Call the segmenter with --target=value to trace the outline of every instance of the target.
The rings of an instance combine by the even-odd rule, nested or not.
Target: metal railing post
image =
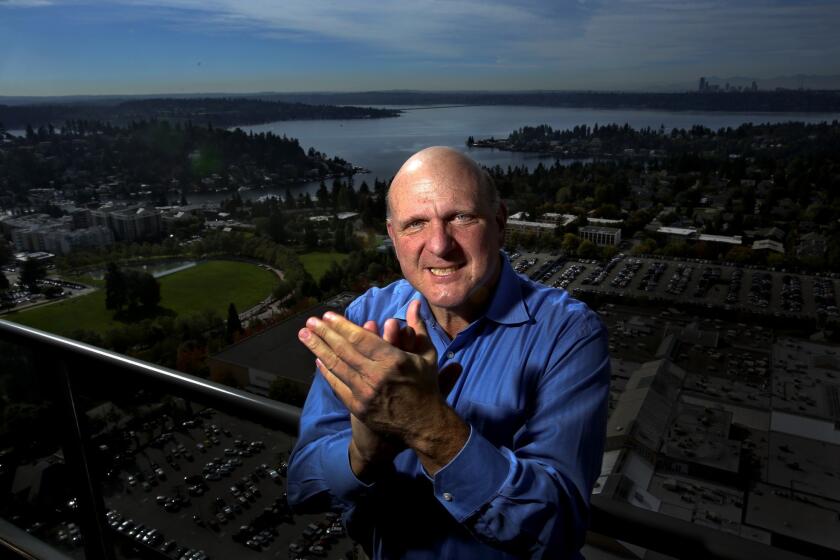
[[[72,374],[66,360],[51,356],[46,359],[38,359],[58,381],[56,395],[61,406],[62,429],[66,435],[64,448],[66,464],[71,470],[80,493],[77,497],[79,504],[79,521],[82,532],[86,560],[113,560],[114,556],[113,544],[108,535],[108,526],[106,522],[104,499],[101,488],[94,475],[90,452],[90,439],[85,435],[84,412],[79,410],[77,395],[73,385]]]

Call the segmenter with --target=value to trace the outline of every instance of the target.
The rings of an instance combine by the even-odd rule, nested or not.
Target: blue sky
[[[354,91],[374,89],[653,89],[665,87],[692,87],[700,76],[747,76],[763,78],[796,74],[840,75],[840,3],[836,0],[540,0],[330,0],[120,0],[104,1],[48,0],[0,0],[0,95],[44,95],[288,91]]]

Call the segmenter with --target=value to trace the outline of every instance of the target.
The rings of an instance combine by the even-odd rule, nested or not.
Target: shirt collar
[[[499,280],[491,301],[485,314],[486,318],[500,324],[512,325],[527,322],[531,318],[524,301],[519,277],[513,269],[506,255],[501,252],[501,270]],[[426,322],[434,319],[428,304],[419,292],[415,289],[404,305],[399,308],[395,314],[395,318],[405,321],[409,304],[417,298],[421,301],[420,315]]]

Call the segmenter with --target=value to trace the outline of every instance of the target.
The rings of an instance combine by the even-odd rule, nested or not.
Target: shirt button
[[[451,493],[445,492],[442,495],[443,499],[448,502],[452,501],[453,499],[453,497]]]
[[[446,355],[447,359],[451,359],[453,358],[455,354],[453,351],[448,351]]]

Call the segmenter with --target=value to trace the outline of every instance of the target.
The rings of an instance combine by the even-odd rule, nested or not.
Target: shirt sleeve
[[[353,535],[353,517],[357,505],[364,502],[376,488],[376,484],[366,484],[356,477],[350,465],[349,446],[352,435],[348,410],[335,394],[317,369],[301,414],[298,440],[290,456],[287,483],[287,495],[290,506],[298,512],[317,512],[329,510],[341,511],[349,532]],[[351,307],[346,315],[353,320]],[[368,529],[361,529],[356,533],[363,534]]]
[[[334,395],[320,373],[316,371],[315,378],[301,415],[300,436],[291,456],[289,468],[288,486],[289,502],[294,505],[302,504],[317,494],[328,491],[340,501],[350,503],[370,487],[357,478],[350,467],[348,451],[351,435],[348,412]]]
[[[473,427],[468,441],[456,457],[433,477],[434,493],[439,502],[457,521],[463,523],[480,541],[520,557],[572,557],[583,544],[588,524],[589,497],[599,473],[604,446],[610,371],[606,330],[592,312],[587,312],[588,317],[572,325],[575,335],[559,340],[539,385],[534,411],[515,438],[513,449],[495,447]]]

